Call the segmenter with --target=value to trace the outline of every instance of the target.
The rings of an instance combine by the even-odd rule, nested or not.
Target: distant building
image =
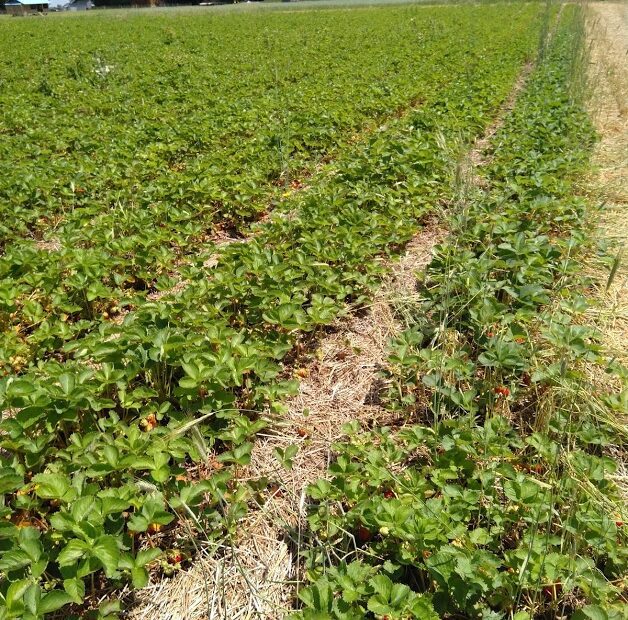
[[[42,2],[42,0],[7,0],[5,3],[6,12],[11,15],[25,15],[41,13],[48,13],[48,2]]]
[[[71,0],[66,6],[67,10],[74,11],[90,10],[94,8],[94,2],[91,0]]]

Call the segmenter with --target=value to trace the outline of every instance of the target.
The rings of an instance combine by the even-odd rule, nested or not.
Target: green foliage
[[[628,553],[621,524],[613,514],[601,512],[597,499],[584,484],[603,486],[610,499],[620,500],[609,479],[616,465],[609,460],[588,454],[581,448],[567,454],[559,443],[534,434],[526,441],[500,416],[493,417],[478,427],[470,417],[444,421],[436,431],[416,424],[394,433],[390,429],[350,435],[349,442],[335,446],[339,456],[330,469],[332,478],[322,495],[316,485],[309,490],[312,497],[321,501],[308,520],[317,539],[333,546],[336,553],[361,556],[370,572],[383,570],[392,575],[395,585],[429,594],[438,617],[483,617],[492,610],[503,614],[531,608],[538,614],[567,608],[562,597],[584,598],[606,606],[621,594],[620,583],[628,565]],[[318,588],[322,580],[333,594],[328,605],[345,598],[346,581],[332,568],[319,578],[326,551],[315,544],[309,552],[310,575]],[[576,475],[565,476],[563,472],[577,460],[584,460]],[[367,606],[374,614],[413,617],[405,611],[379,611]],[[539,441],[545,442],[545,456],[534,450]]]
[[[486,189],[471,195],[469,204],[453,217],[451,237],[439,246],[419,288],[421,301],[411,312],[409,328],[391,345],[389,405],[417,423],[365,432],[350,424],[347,441],[334,446],[338,456],[329,469],[330,478],[309,487],[314,504],[309,520],[313,538],[305,554],[313,586],[305,591],[303,619],[322,609],[339,617],[417,617],[406,611],[370,605],[367,575],[378,574],[429,602],[438,618],[624,618],[628,553],[623,502],[613,478],[618,464],[601,451],[602,445],[622,445],[626,435],[613,424],[612,410],[625,396],[595,394],[584,364],[595,364],[613,373],[592,329],[580,323],[587,306],[579,254],[587,247],[585,204],[573,188],[576,175],[583,171],[593,140],[592,129],[570,86],[580,15],[576,7],[565,7],[563,18],[517,104],[493,140],[493,159],[484,172]],[[328,566],[335,556],[365,572],[357,595],[340,569]],[[346,605],[345,590],[351,592],[356,611]]]
[[[234,482],[234,474],[249,462],[254,435],[268,423],[260,412],[281,412],[281,400],[297,387],[285,370],[306,334],[332,322],[350,304],[364,302],[384,272],[380,259],[398,251],[439,201],[449,199],[451,161],[493,116],[533,48],[540,24],[539,6],[485,6],[431,8],[397,7],[343,13],[345,21],[330,13],[198,16],[132,15],[115,23],[98,16],[38,23],[1,21],[0,29],[24,33],[29,45],[12,46],[0,35],[4,85],[0,91],[0,203],[3,210],[0,309],[0,405],[6,413],[0,423],[0,484],[4,490],[0,526],[1,595],[5,618],[32,618],[98,594],[99,586],[145,585],[150,570],[162,570],[176,541],[198,537],[219,539],[232,533],[248,507],[249,489]],[[372,576],[355,609],[385,610],[403,616],[431,608],[429,599],[387,582],[384,574]],[[494,354],[519,368],[518,353],[495,343]],[[218,244],[220,238],[250,232],[248,241]],[[276,456],[288,468],[295,453],[288,447]],[[106,619],[118,612],[106,604],[97,614]],[[300,182],[320,168],[308,189]],[[272,209],[268,222],[248,225]]]
[[[300,591],[299,596],[304,605],[304,611],[298,616],[310,620],[321,618],[330,618],[346,620],[363,618],[370,611],[378,616],[392,618],[420,618],[426,620],[438,620],[428,597],[418,595],[404,584],[394,583],[386,573],[375,574],[376,570],[357,561],[347,565],[343,563],[337,567],[331,568],[328,575],[319,578],[310,586]]]

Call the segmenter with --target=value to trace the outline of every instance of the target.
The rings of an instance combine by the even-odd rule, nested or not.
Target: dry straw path
[[[343,424],[354,420],[371,425],[389,421],[391,413],[379,405],[380,372],[386,365],[389,339],[401,330],[393,309],[415,295],[416,276],[430,261],[434,247],[447,233],[432,220],[410,241],[402,258],[390,266],[391,273],[368,309],[337,322],[321,341],[313,358],[296,372],[301,379],[299,394],[288,403],[288,412],[269,434],[258,434],[250,465],[243,478],[255,480],[265,476],[275,484],[276,492],[269,500],[253,509],[241,524],[237,539],[231,545],[204,549],[190,569],[142,590],[136,596],[137,604],[129,616],[134,620],[205,620],[257,618],[280,619],[289,612],[299,585],[300,571],[296,562],[306,515],[305,493],[308,485],[324,475],[331,457],[331,444],[339,438]],[[484,151],[512,108],[532,67],[527,64],[495,120],[477,140],[461,162],[457,162],[460,199],[464,201],[469,187],[480,182],[474,171],[476,166],[487,164]],[[300,447],[290,471],[280,468],[274,451],[291,445]]]
[[[590,311],[588,320],[600,330],[603,345],[613,357],[628,365],[628,256],[626,249],[628,232],[628,3],[596,3],[589,6],[588,34],[591,48],[591,61],[589,66],[590,112],[600,138],[593,156],[595,171],[588,188],[593,200],[602,205],[597,232],[598,238],[612,242],[620,263],[610,286],[606,286],[608,271],[593,265],[590,270],[599,278],[600,287],[595,291],[599,304]],[[628,502],[628,455],[617,450],[612,455],[619,465],[615,478]],[[608,383],[608,378],[597,371],[591,379],[597,385]],[[619,424],[628,425],[628,416],[623,417]],[[621,385],[608,386],[617,391],[622,389]]]
[[[613,354],[628,362],[628,256],[625,249],[628,233],[628,3],[597,3],[591,5],[588,28],[591,47],[591,57],[589,81],[591,90],[590,111],[600,138],[594,154],[593,161],[596,172],[591,182],[591,192],[595,200],[603,205],[599,222],[599,236],[615,243],[621,255],[621,261],[616,275],[607,291],[603,288],[597,292],[603,307],[595,310],[594,319],[604,336],[605,344]]]

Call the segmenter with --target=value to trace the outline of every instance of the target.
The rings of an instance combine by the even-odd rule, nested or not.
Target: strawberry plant
[[[328,12],[192,16],[133,15],[118,24],[99,14],[45,23],[1,22],[2,44],[26,33],[41,49],[41,62],[33,63],[30,45],[5,52],[6,85],[1,91],[0,207],[12,215],[2,222],[0,378],[0,479],[4,492],[0,521],[1,618],[38,618],[58,610],[80,614],[104,592],[129,584],[139,588],[170,558],[190,557],[196,539],[213,542],[232,535],[252,499],[247,485],[237,483],[238,471],[250,461],[253,437],[282,411],[282,399],[296,389],[288,367],[308,337],[369,296],[385,272],[382,259],[398,252],[439,202],[451,201],[452,162],[493,117],[532,50],[542,22],[538,6],[490,5],[440,8],[386,7],[370,12],[346,11],[344,22]],[[433,601],[396,582],[395,569],[368,572],[367,586],[346,597],[354,617],[365,609],[380,615],[432,614]],[[496,339],[486,351],[486,369],[502,364],[504,379],[528,369],[518,333]],[[520,295],[535,300],[543,293],[526,289]],[[115,614],[115,607],[104,605],[101,616]],[[364,538],[375,536],[364,523]]]
[[[581,15],[577,7],[568,7],[518,102],[493,140],[492,161],[483,171],[485,188],[472,193],[468,206],[453,215],[451,237],[440,245],[419,286],[421,301],[411,312],[408,329],[393,343],[387,380],[391,386],[388,403],[404,417],[400,427],[363,432],[354,424],[347,428],[348,440],[336,446],[337,458],[329,469],[329,478],[310,487],[313,508],[309,518],[312,540],[305,553],[311,585],[303,592],[301,618],[326,610],[340,617],[381,617],[382,611],[369,607],[369,591],[362,589],[347,608],[347,581],[330,559],[339,558],[369,575],[379,574],[427,601],[435,618],[625,618],[625,578],[628,560],[622,495],[615,482],[617,464],[604,447],[624,445],[626,431],[614,422],[625,392],[596,395],[585,365],[596,365],[625,383],[625,370],[604,356],[595,331],[579,322],[588,304],[579,256],[588,247],[585,201],[577,195],[576,176],[584,171],[594,136],[573,83],[578,69]],[[386,617],[414,617],[409,609],[386,610]],[[312,596],[325,587],[326,598]]]

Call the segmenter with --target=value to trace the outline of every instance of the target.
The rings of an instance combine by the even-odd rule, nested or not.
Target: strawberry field
[[[420,299],[391,348],[382,398],[400,425],[378,429],[348,428],[326,478],[309,488],[308,547],[300,558],[308,582],[294,598],[295,613],[301,618],[623,618],[627,559],[620,492],[612,480],[617,466],[604,447],[621,447],[625,431],[614,417],[626,409],[625,397],[611,390],[592,396],[585,365],[596,365],[617,379],[626,375],[618,363],[608,360],[581,318],[588,303],[577,256],[591,248],[586,233],[587,203],[577,195],[575,178],[584,172],[595,136],[581,105],[578,74],[582,67],[580,10],[529,4],[201,13],[117,12],[36,20],[0,19],[0,440],[0,618],[116,617],[119,594],[192,565],[199,546],[231,537],[264,485],[240,481],[258,434],[281,424],[287,398],[298,390],[297,366],[336,319],[368,305],[395,257],[435,213],[447,213],[449,233],[419,283]],[[535,65],[521,95],[492,140],[478,185],[460,200],[460,158],[499,114],[525,64]],[[290,466],[290,449],[279,458]]]

